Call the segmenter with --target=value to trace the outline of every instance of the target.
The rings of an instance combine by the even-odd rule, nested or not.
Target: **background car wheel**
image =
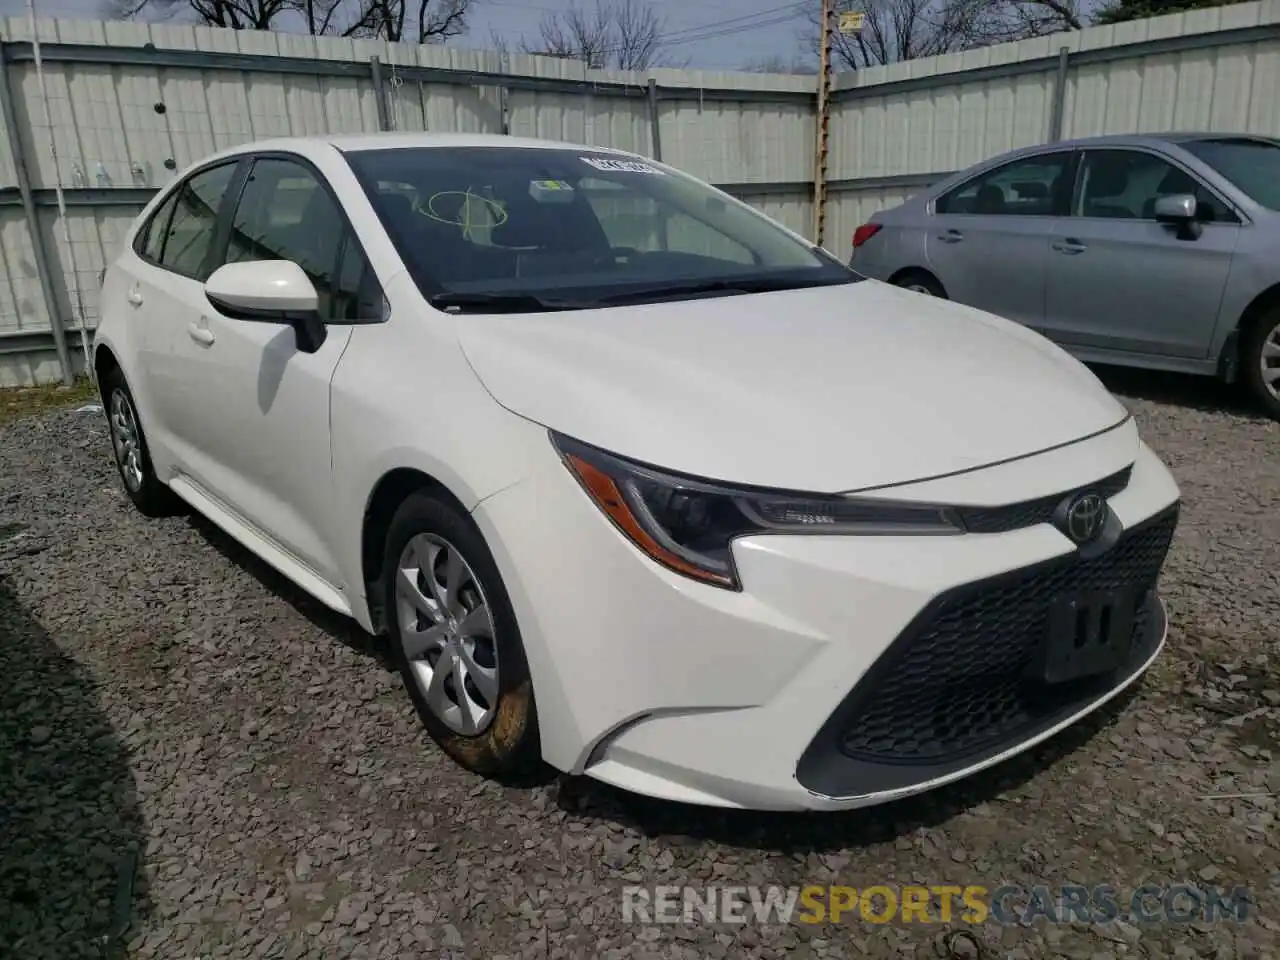
[[[893,279],[894,285],[910,290],[943,299],[947,299],[947,294],[938,280],[931,275],[923,271],[910,271]]]
[[[100,381],[100,389],[107,418],[115,461],[126,493],[137,509],[145,516],[156,517],[167,515],[174,507],[175,499],[169,489],[156,478],[134,400],[121,371],[116,367],[104,374]]]
[[[390,525],[384,559],[384,594],[392,650],[409,694],[428,732],[446,753],[465,768],[482,775],[507,778],[531,774],[540,767],[540,744],[531,678],[513,610],[492,555],[469,517],[446,500],[424,492],[411,495],[398,509]]]
[[[1270,310],[1252,325],[1242,344],[1242,361],[1245,381],[1265,412],[1274,419],[1280,420],[1280,308]]]

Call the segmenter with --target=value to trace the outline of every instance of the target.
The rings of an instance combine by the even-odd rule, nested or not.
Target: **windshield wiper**
[[[586,309],[598,305],[597,303],[560,299],[525,293],[481,293],[445,292],[429,298],[428,303],[436,308],[452,312],[474,311],[495,313],[536,312]]]
[[[615,305],[718,294],[750,294],[838,284],[841,280],[798,280],[794,278],[743,277],[669,284],[603,296],[599,302],[605,305]]]

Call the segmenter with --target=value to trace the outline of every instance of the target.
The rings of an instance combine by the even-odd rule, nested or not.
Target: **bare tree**
[[[644,0],[596,0],[594,8],[586,11],[574,2],[563,12],[546,14],[540,25],[538,42],[524,42],[523,52],[580,60],[595,69],[611,67],[626,70],[643,70],[657,64],[662,48],[663,19]]]
[[[643,70],[655,64],[660,52],[663,21],[648,4],[634,0],[616,0],[613,6],[615,32],[617,40],[617,48],[614,53],[614,61],[620,70]]]
[[[857,10],[865,14],[861,30],[856,34],[834,34],[831,42],[835,69],[855,69],[944,54],[1082,27],[1080,0],[864,0],[836,0],[838,12]],[[817,25],[816,16],[808,34],[816,44]]]
[[[109,14],[118,19],[130,19],[147,10],[167,17],[189,12],[201,24],[234,29],[269,30],[301,26],[303,31],[312,35],[370,38],[421,43],[438,42],[466,32],[468,13],[476,0],[107,0]]]
[[[340,27],[331,30],[344,36],[373,37],[390,41],[425,43],[438,42],[466,33],[467,17],[474,0],[355,0],[317,0],[325,17],[320,25],[329,30],[335,23]],[[316,0],[291,0],[305,5]],[[342,27],[344,14],[348,22]],[[336,22],[333,11],[337,12]]]
[[[581,60],[593,68],[603,67],[613,44],[611,25],[611,13],[603,0],[598,0],[594,10],[589,12],[574,4],[561,13],[548,13],[543,16],[539,30],[539,41],[524,41],[523,49],[527,53]]]
[[[111,19],[130,20],[146,10],[166,19],[189,11],[200,24],[233,29],[269,30],[282,15],[289,12],[291,0],[107,0],[104,11]]]
[[[1072,30],[1080,30],[1088,22],[1084,12],[1085,0],[985,0],[986,9],[977,11],[973,21],[972,41],[978,46],[1019,40]]]
[[[1209,7],[1228,5],[1242,0],[1106,0],[1095,13],[1094,22],[1098,24],[1109,24]]]

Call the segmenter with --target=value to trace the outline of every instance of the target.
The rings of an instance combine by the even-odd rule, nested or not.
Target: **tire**
[[[895,286],[921,293],[941,299],[948,299],[946,292],[940,283],[930,274],[924,271],[912,270],[894,278],[892,282]]]
[[[425,490],[410,495],[393,516],[385,544],[383,587],[391,652],[409,695],[427,732],[448,756],[468,770],[491,778],[508,780],[533,774],[541,767],[540,742],[532,682],[515,615],[493,557],[473,521],[455,505]],[[456,559],[460,578],[450,594],[447,581],[449,567]]]
[[[1270,368],[1280,375],[1280,308],[1272,308],[1251,325],[1241,345],[1241,359],[1244,380],[1262,410],[1275,420],[1280,420],[1280,379],[1273,380],[1269,386],[1264,373],[1264,367]],[[1268,352],[1274,352],[1275,356],[1267,356]]]
[[[126,494],[140,513],[151,518],[166,516],[173,511],[176,499],[170,490],[155,475],[148,447],[132,394],[122,373],[117,367],[108,371],[100,380],[99,386],[110,434],[114,459]]]

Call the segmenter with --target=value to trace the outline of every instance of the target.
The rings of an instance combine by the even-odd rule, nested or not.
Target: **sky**
[[[789,63],[801,53],[800,35],[807,24],[807,3],[783,0],[647,0],[664,22],[663,32],[668,41],[666,53],[676,65],[707,69],[737,69],[751,62],[777,57]],[[469,34],[452,42],[471,47],[487,47],[493,33],[505,38],[516,49],[522,37],[536,42],[540,20],[550,12],[564,10],[572,0],[475,0]],[[101,19],[102,0],[35,0],[38,16]],[[27,0],[0,0],[0,15],[27,15]],[[592,8],[595,0],[579,0],[581,6]],[[808,4],[817,7],[819,0],[809,0]]]

